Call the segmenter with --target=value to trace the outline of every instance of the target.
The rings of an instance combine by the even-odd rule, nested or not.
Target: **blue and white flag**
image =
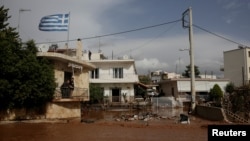
[[[68,31],[69,21],[69,14],[53,14],[55,15],[50,15],[42,17],[41,21],[40,19],[39,30],[44,31]]]

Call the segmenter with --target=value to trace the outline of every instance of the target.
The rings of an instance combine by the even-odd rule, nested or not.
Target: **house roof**
[[[191,81],[191,78],[169,78],[171,79],[162,80],[158,83],[164,83],[172,81],[172,82],[175,81]],[[223,81],[228,81],[230,80],[225,78],[223,79],[218,79],[204,78],[195,78],[195,81],[218,81],[216,82]]]
[[[117,63],[122,62],[134,63],[134,60],[133,59],[119,60],[118,59],[114,60],[109,59],[106,59],[102,60],[90,60],[87,62],[96,63],[116,63],[119,62]]]
[[[216,84],[218,84],[221,88],[223,92],[224,90],[224,86],[225,88],[226,84],[230,82],[228,79],[207,79],[197,78],[195,81],[195,91],[198,92],[206,92],[210,91],[211,88]],[[160,82],[160,84],[166,86],[172,86],[170,87],[174,86],[169,83],[174,83],[176,86],[178,91],[181,92],[190,92],[191,90],[190,82],[190,78],[180,78],[178,79],[171,79],[165,80]]]
[[[70,56],[59,53],[53,52],[38,52],[37,55],[39,57],[44,57],[49,59],[56,60],[68,63],[73,63],[79,65],[80,65],[91,70],[96,68],[96,66],[91,63],[77,59]]]

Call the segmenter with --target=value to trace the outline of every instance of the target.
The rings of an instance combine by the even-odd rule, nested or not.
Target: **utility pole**
[[[194,67],[194,63],[193,46],[193,36],[192,19],[192,9],[190,6],[189,9],[187,9],[182,15],[182,20],[184,29],[185,28],[189,28],[189,38],[190,50],[189,48],[190,60],[191,76],[191,111],[189,111],[193,113],[195,109],[196,104],[196,100],[195,96],[196,98],[195,85],[195,78]],[[185,20],[185,16],[189,15],[187,16],[189,16],[189,23],[187,24]]]

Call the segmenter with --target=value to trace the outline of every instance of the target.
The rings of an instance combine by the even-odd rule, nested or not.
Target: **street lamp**
[[[20,16],[22,12],[31,11],[30,9],[19,9],[18,22],[18,28],[17,26],[18,30],[18,34],[19,32],[20,26]],[[20,35],[21,34],[19,34],[19,35]]]

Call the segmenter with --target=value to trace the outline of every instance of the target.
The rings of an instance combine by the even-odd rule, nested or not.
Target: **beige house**
[[[89,101],[89,71],[96,69],[94,65],[88,62],[81,60],[82,50],[82,45],[80,40],[78,40],[75,55],[70,54],[70,50],[64,49],[58,49],[52,50],[45,51],[47,50],[42,49],[42,51],[37,53],[37,57],[44,57],[49,59],[53,63],[54,67],[55,80],[57,85],[53,101],[47,105],[46,116],[47,119],[54,118],[70,118],[81,117],[81,109],[80,111],[81,102],[85,101]],[[74,89],[72,93],[68,93],[67,97],[64,96],[65,92],[69,92],[68,89],[61,89],[61,85],[66,81],[74,77]]]
[[[223,67],[224,73],[224,77],[229,79],[229,80],[235,84],[235,86],[240,86],[244,85],[249,84],[250,76],[250,48],[248,47],[240,47],[238,48],[233,50],[225,51],[224,54],[224,69]]]

